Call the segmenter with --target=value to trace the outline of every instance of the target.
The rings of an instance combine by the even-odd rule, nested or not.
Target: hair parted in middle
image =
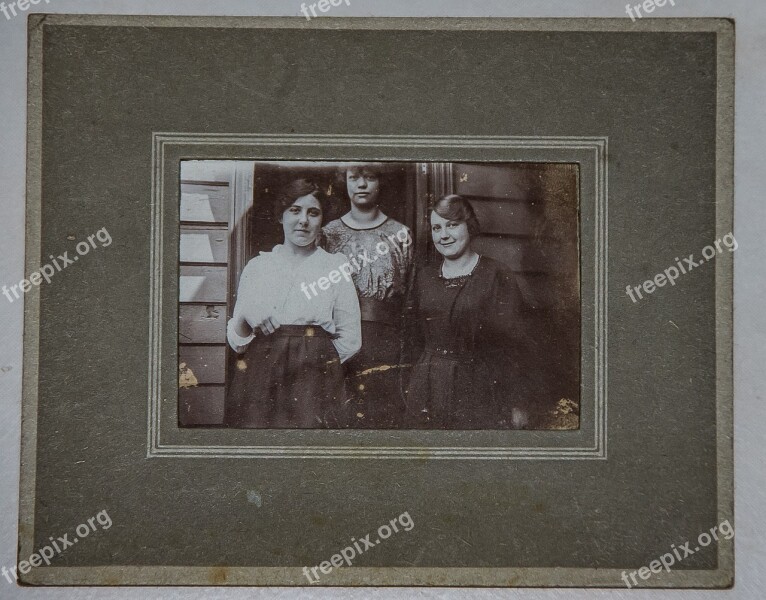
[[[328,203],[326,196],[318,183],[310,179],[304,178],[298,178],[287,183],[277,195],[274,201],[273,210],[273,215],[276,221],[280,221],[284,212],[298,199],[307,195],[311,195],[315,197],[319,203],[322,210],[323,220],[326,219]]]

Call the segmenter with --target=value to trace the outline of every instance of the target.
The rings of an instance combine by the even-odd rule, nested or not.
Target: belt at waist
[[[328,337],[332,337],[328,332],[318,325],[281,325],[275,332],[269,336],[265,336],[258,330],[258,337],[281,337],[285,336],[294,337],[317,337],[321,336]]]
[[[402,307],[400,302],[384,301],[373,298],[367,298],[363,297],[359,299],[362,321],[372,321],[385,323],[394,326],[399,326],[402,312]]]

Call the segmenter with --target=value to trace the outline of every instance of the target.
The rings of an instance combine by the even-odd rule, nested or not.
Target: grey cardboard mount
[[[36,15],[29,18],[29,88],[27,274],[103,227],[114,242],[26,296],[25,351],[19,561],[106,509],[113,523],[20,576],[25,585],[309,585],[302,568],[317,565],[407,511],[415,524],[327,575],[316,585],[623,586],[622,571],[635,571],[727,520],[733,525],[732,442],[732,257],[727,251],[636,304],[624,292],[732,230],[733,22],[718,19],[588,20],[220,18]],[[258,159],[557,160],[580,163],[583,345],[583,427],[574,432],[382,432],[178,430],[177,425],[178,162],[188,158]],[[726,587],[733,583],[733,541],[721,538],[639,583],[648,587]]]

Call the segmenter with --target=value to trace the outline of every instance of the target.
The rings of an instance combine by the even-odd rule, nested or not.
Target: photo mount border
[[[253,134],[169,132],[153,132],[152,137],[152,181],[150,271],[149,351],[147,458],[258,458],[498,460],[605,460],[607,456],[607,357],[608,203],[608,138],[604,136],[420,136],[309,134]],[[594,306],[594,438],[590,446],[565,448],[540,446],[526,447],[426,446],[372,447],[297,445],[195,445],[162,442],[162,402],[177,401],[177,397],[162,398],[162,328],[164,277],[163,253],[164,219],[167,201],[165,181],[170,162],[166,150],[169,146],[186,147],[295,147],[326,152],[327,146],[394,150],[422,148],[584,151],[589,152],[594,176]],[[245,152],[235,157],[219,157],[211,160],[267,160]],[[397,159],[386,157],[386,161],[419,162],[411,156]],[[538,160],[512,161],[495,159],[482,162],[546,162]],[[577,158],[547,162],[582,163]],[[280,157],[279,160],[314,160],[318,159]],[[581,352],[581,372],[585,366]],[[579,251],[580,265],[585,257]],[[578,200],[584,197],[580,188]],[[578,174],[578,185],[583,185]]]

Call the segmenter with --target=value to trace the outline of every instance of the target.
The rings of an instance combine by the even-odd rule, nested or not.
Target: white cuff
[[[244,352],[246,348],[254,338],[254,334],[244,337],[241,336],[234,331],[233,323],[234,319],[230,319],[227,325],[227,339],[230,346],[236,353],[240,354]]]

